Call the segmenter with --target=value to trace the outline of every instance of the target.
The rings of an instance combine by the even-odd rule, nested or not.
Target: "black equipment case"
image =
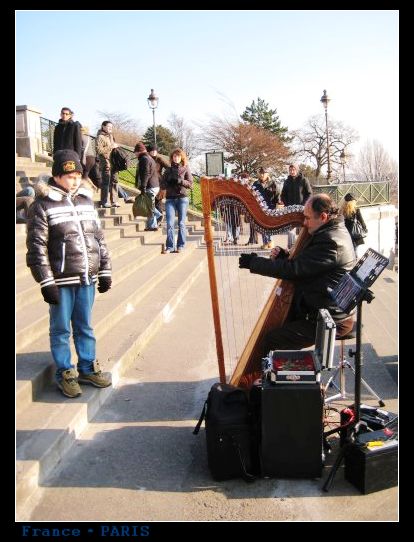
[[[364,447],[357,444],[348,444],[345,454],[345,479],[354,485],[361,493],[366,494],[396,486],[398,482],[398,440],[384,442],[382,446],[371,448]]]
[[[265,380],[262,385],[261,396],[261,444],[260,449],[261,471],[262,476],[285,478],[312,478],[321,476],[323,463],[323,400],[320,384],[316,383],[300,384],[273,384]]]
[[[208,466],[214,480],[220,481],[240,477],[249,482],[256,478],[252,474],[252,453],[253,449],[251,420],[247,390],[227,384],[215,383],[210,390],[199,420],[192,434],[198,434],[203,418],[205,421]]]

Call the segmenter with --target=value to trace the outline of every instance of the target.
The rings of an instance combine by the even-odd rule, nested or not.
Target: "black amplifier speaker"
[[[323,447],[323,400],[319,383],[305,384],[275,384],[265,381],[262,386],[261,395],[261,444],[260,449],[261,471],[262,476],[285,478],[312,478],[321,476],[323,463],[322,457]]]

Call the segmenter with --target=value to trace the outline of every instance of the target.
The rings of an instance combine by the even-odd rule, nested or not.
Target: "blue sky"
[[[341,121],[357,130],[361,138],[354,152],[368,140],[378,139],[392,157],[398,160],[398,85],[399,69],[398,10],[320,10],[259,10],[192,11],[166,10],[70,11],[66,10],[18,10],[16,14],[16,105],[31,105],[41,110],[44,117],[57,120],[62,105],[73,108],[77,120],[93,129],[101,122],[98,111],[121,111],[136,120],[143,131],[152,124],[152,114],[146,101],[152,87],[160,98],[155,122],[166,125],[172,111],[190,121],[206,122],[210,116],[239,114],[259,96],[276,109],[282,124],[290,129],[300,128],[311,115],[324,113],[320,98],[326,88],[330,99],[328,117]]]

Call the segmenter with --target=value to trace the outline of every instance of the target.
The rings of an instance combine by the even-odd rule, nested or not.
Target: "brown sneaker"
[[[62,372],[62,380],[59,382],[57,384],[59,388],[66,397],[73,398],[80,396],[83,393],[78,383],[77,376],[75,369],[70,369]]]
[[[99,366],[99,362],[95,361],[93,364],[93,372],[87,374],[80,372],[79,373],[78,381],[82,383],[91,384],[99,388],[104,388],[109,386],[112,384],[111,377],[110,373],[103,373]]]

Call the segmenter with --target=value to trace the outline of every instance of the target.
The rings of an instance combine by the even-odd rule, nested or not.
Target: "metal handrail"
[[[390,204],[390,189],[391,183],[387,181],[385,182],[369,182],[343,183],[336,185],[318,185],[312,187],[314,194],[321,193],[327,193],[336,204],[340,204],[346,194],[351,193],[355,198],[359,207],[386,204]]]

